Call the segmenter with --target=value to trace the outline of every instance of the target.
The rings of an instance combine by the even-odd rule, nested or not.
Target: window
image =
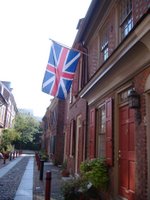
[[[7,113],[5,125],[6,129],[7,128],[11,127],[9,126],[10,124],[10,113]]]
[[[98,140],[98,157],[102,158],[106,157],[106,112],[105,105],[103,105],[98,109],[97,114],[97,124]]]
[[[50,152],[51,154],[55,154],[55,148],[56,140],[56,136],[51,136],[50,139]]]
[[[101,39],[101,49],[100,47],[102,55],[102,60],[104,61],[108,58],[109,54],[109,53],[108,49],[109,51],[108,44],[109,44],[108,37],[108,31],[109,30],[105,29],[102,34]]]
[[[4,125],[5,116],[6,108],[4,105],[0,107],[0,123],[2,123]]]
[[[113,106],[113,102],[112,98],[109,98],[105,100],[105,103],[98,108],[96,116],[96,125],[97,143],[97,147],[98,151],[97,152],[97,156],[100,158],[106,158],[106,161],[108,165],[112,166],[113,164],[113,114],[112,116],[113,111],[112,110]]]
[[[133,24],[132,9],[132,0],[121,0],[120,9],[120,21],[121,35],[121,39],[125,38],[131,30],[133,28]]]
[[[132,89],[133,88],[129,88],[123,91],[119,94],[119,103],[121,104],[127,102],[128,102],[128,96],[130,92]]]
[[[57,112],[56,108],[52,111],[50,111],[49,122],[48,124],[50,125],[48,126],[54,128],[56,126],[57,122]]]
[[[73,103],[79,92],[87,82],[88,80],[88,65],[87,67],[88,59],[88,55],[89,53],[90,55],[90,51],[88,54],[88,49],[86,48],[82,45],[81,45],[79,49],[82,52],[80,57],[78,65],[76,71],[75,75],[73,80],[72,89],[70,93],[70,103]]]

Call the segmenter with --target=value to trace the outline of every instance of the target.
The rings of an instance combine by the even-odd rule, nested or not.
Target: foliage
[[[67,169],[67,160],[65,160],[62,165],[61,168],[62,170]]]
[[[36,120],[33,116],[26,114],[18,113],[15,118],[13,126],[13,128],[5,129],[2,132],[2,134],[0,140],[1,141],[0,150],[7,151],[12,151],[10,150],[14,148],[14,144],[16,148],[20,148],[29,149],[38,150],[39,146],[40,139],[42,132],[42,130],[40,126],[40,122]]]
[[[16,141],[20,138],[19,134],[14,130],[16,129],[5,129],[2,131],[1,140],[1,148],[0,146],[1,151],[6,152],[4,151],[8,151],[9,152],[14,150],[14,149],[13,145],[15,141]]]
[[[40,159],[46,161],[48,161],[49,157],[49,155],[44,151],[46,150],[40,150],[39,153]]]
[[[33,141],[34,144],[39,144],[41,139],[43,129],[42,131],[42,129],[39,124],[38,131],[34,134]]]
[[[68,177],[70,174],[67,168],[67,160],[65,160],[62,165],[61,168],[61,175],[64,177]]]
[[[6,148],[6,152],[13,152],[14,150],[14,145],[8,144]],[[4,153],[5,153],[5,152],[4,151]]]
[[[89,160],[82,162],[80,166],[81,173],[84,179],[85,179],[92,183],[92,185],[96,188],[104,191],[108,189],[109,178],[108,167],[104,159],[102,159],[96,158],[98,159]]]
[[[79,178],[77,179],[72,179],[64,183],[61,188],[62,195],[64,196],[64,200],[75,200],[79,199],[80,195],[82,194],[82,192],[87,190],[87,183],[88,185],[87,181],[83,180],[85,179]]]
[[[18,141],[18,142],[15,143],[18,148],[24,148],[35,149],[33,150],[38,149],[38,146],[42,132],[42,129],[40,128],[40,124],[38,120],[37,120],[32,116],[28,114],[18,113],[15,118],[14,125],[14,129],[19,133],[20,137]]]
[[[31,142],[34,140],[34,136],[39,130],[39,122],[33,117],[27,114],[18,113],[15,119],[14,128],[19,134],[20,132],[20,141],[24,143]]]
[[[87,200],[92,198],[93,199],[100,199],[103,192],[104,192],[108,189],[109,177],[108,168],[106,163],[105,160],[101,159],[96,159],[92,160],[88,160],[81,163],[80,167],[81,175],[79,178],[75,179],[69,181],[64,183],[61,189],[63,195],[65,200],[75,200],[80,199],[80,196],[82,196],[82,199],[86,199]]]

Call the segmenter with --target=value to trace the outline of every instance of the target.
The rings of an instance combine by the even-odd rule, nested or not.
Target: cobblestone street
[[[16,192],[18,188],[22,177],[24,172],[29,159],[29,157],[25,157],[19,161],[12,169],[1,178],[0,179],[0,200],[13,200]]]
[[[0,166],[0,200],[44,200],[45,198],[46,171],[51,171],[52,175],[51,184],[51,200],[63,200],[63,198],[61,195],[61,187],[62,181],[60,173],[60,169],[58,167],[54,166],[49,162],[44,163],[44,167],[43,180],[40,180],[39,175],[40,177],[40,172],[37,167],[36,161],[34,159],[33,162],[33,174],[28,174],[28,178],[29,176],[30,180],[33,179],[32,194],[29,198],[28,194],[26,197],[25,190],[24,192],[22,188],[21,190],[23,195],[25,194],[25,196],[16,196],[18,192],[18,188],[20,188],[22,182],[21,182],[26,172],[26,169],[29,163],[29,161],[32,156],[33,155],[27,156],[29,155],[24,155],[22,156],[17,158],[11,161],[7,161],[5,165],[3,163],[1,159]],[[4,174],[3,171],[7,171]],[[31,181],[28,182],[31,183]]]

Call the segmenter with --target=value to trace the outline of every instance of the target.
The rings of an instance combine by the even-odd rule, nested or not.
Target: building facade
[[[50,106],[48,107],[46,112],[42,120],[43,133],[42,138],[42,148],[45,149],[48,154],[50,158],[56,165],[61,164],[63,163],[64,159],[64,143],[65,133],[66,113],[66,101],[56,99],[52,99],[51,102]]]
[[[68,122],[68,127],[66,137],[65,156],[68,162],[68,167],[72,173],[80,174],[79,165],[84,159],[105,158],[109,166],[110,180],[110,199],[127,200],[146,200],[150,199],[150,122],[150,29],[150,0],[127,0],[105,1],[93,0],[84,19],[80,20],[79,29],[73,46],[83,52],[80,61],[74,81],[69,103]]]
[[[17,112],[17,108],[16,103],[14,97],[12,93],[12,88],[10,86],[10,82],[2,81],[0,81],[0,132],[4,129],[8,128],[12,128],[13,122],[14,119]]]

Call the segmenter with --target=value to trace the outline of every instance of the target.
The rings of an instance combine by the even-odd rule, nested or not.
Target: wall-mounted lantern
[[[140,96],[136,91],[132,89],[129,94],[128,97],[129,106],[130,108],[134,108],[135,109],[140,108]]]
[[[140,109],[140,95],[133,89],[132,89],[129,94],[128,96],[129,108],[135,109],[135,117],[138,124],[140,124],[142,119]]]

